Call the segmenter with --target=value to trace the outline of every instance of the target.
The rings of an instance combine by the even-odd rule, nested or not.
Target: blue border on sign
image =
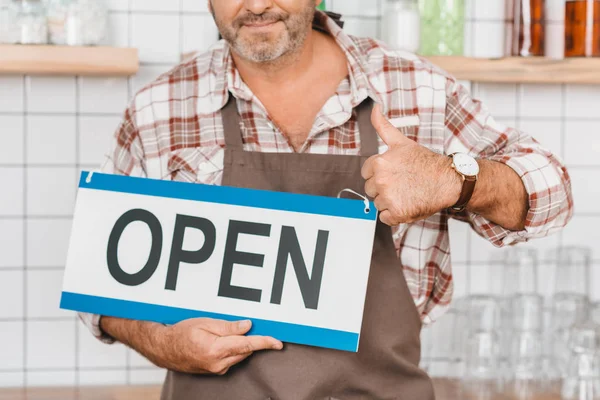
[[[342,331],[281,322],[241,317],[159,305],[80,294],[62,291],[60,308],[76,311],[129,319],[152,321],[167,324],[173,324],[191,318],[209,318],[233,321],[247,319],[251,319],[253,324],[249,334],[254,335],[265,335],[274,337],[280,341],[354,352],[358,351],[359,334]]]
[[[87,182],[88,171],[82,171],[78,188],[90,189],[171,198],[224,204],[285,211],[376,221],[377,217],[377,211],[374,204],[370,201],[370,212],[365,214],[364,200],[342,199],[328,197],[270,191],[242,188],[160,180],[98,173],[93,173],[91,181]]]

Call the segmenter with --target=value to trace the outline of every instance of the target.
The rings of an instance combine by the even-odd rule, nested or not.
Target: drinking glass
[[[590,307],[589,299],[591,276],[591,252],[589,248],[571,246],[558,248],[549,252],[549,261],[555,265],[555,290],[550,302],[550,328],[548,334],[550,344],[546,356],[550,360],[545,364],[555,366],[558,370],[560,377],[564,378],[567,371],[567,364],[570,356],[569,343],[569,336],[573,326],[583,324],[589,319]]]
[[[521,332],[516,332],[513,337],[510,355],[510,365],[511,375],[508,382],[508,392],[514,397],[521,399],[529,399],[542,392],[543,387],[542,370],[542,355],[543,351],[542,340],[542,333],[539,331],[523,331]]]
[[[480,331],[489,332],[498,330],[500,328],[502,321],[504,312],[503,308],[504,302],[502,298],[496,296],[478,295],[468,296],[466,308],[466,314],[469,326],[468,327],[469,331],[473,332]]]
[[[431,346],[428,363],[428,371],[431,376],[456,378],[461,376],[462,372],[462,354],[463,350],[461,347],[463,342],[462,337],[464,334],[464,314],[461,310],[453,308],[449,310],[437,321],[429,328],[431,332]]]
[[[495,331],[474,331],[469,334],[467,341],[466,350],[465,373],[462,384],[464,397],[472,396],[473,398],[482,399],[492,398],[502,391],[502,383],[498,377],[500,373],[499,357],[500,349],[500,337]]]
[[[537,285],[538,279],[538,256],[536,251],[532,249],[513,248],[505,249],[503,262],[506,276],[505,281],[504,295],[508,297],[518,294],[538,294],[538,289]]]
[[[555,293],[589,296],[590,291],[591,273],[591,249],[583,247],[570,246],[558,248],[550,253],[551,261],[555,261],[556,269],[556,282]]]
[[[600,400],[600,337],[598,326],[591,323],[577,325],[572,328],[569,336],[569,345],[570,353],[568,361],[566,375],[563,381],[561,392],[563,400]]]

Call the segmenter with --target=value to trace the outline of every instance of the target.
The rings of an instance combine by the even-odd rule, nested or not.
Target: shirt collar
[[[352,101],[352,106],[355,107],[368,97],[378,101],[379,97],[373,87],[373,83],[369,78],[368,64],[365,58],[350,35],[346,34],[343,30],[333,19],[323,12],[316,10],[314,24],[330,34],[344,52],[348,61],[349,77]],[[233,61],[230,47],[223,39],[221,45],[223,57],[217,60],[219,75],[216,80],[209,80],[214,86],[209,91],[221,97],[221,101],[216,100],[214,104],[219,105],[219,109],[223,108],[228,101],[230,92],[237,98],[242,100],[251,101],[253,97],[251,90],[243,81]]]

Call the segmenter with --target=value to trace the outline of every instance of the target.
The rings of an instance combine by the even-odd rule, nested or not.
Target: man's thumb
[[[382,112],[380,104],[376,104],[372,112],[371,120],[372,124],[385,144],[389,147],[396,145],[403,141],[405,137],[401,131],[396,128],[387,120],[385,116]]]

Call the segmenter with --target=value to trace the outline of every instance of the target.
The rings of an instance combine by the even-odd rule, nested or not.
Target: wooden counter
[[[0,389],[0,400],[159,400],[161,387],[157,386],[142,386],[120,387],[84,387],[79,389],[69,388],[34,388],[25,390],[23,389]],[[479,399],[469,396],[465,396],[460,390],[460,385],[454,381],[438,379],[434,381],[436,389],[437,400],[515,400],[511,397],[502,395],[491,398]],[[542,395],[528,400],[560,400],[560,395]]]

